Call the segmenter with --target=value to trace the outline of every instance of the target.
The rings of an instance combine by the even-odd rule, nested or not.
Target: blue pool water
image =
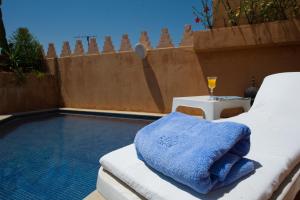
[[[95,189],[96,185],[97,173],[99,169],[99,158],[103,155],[116,149],[132,143],[136,132],[151,121],[134,119],[87,116],[65,115],[56,114],[50,116],[28,117],[21,119],[11,121],[4,124],[0,125],[0,199],[11,200],[9,199],[22,200],[32,199],[36,200],[57,199],[69,200],[74,199],[82,199]]]

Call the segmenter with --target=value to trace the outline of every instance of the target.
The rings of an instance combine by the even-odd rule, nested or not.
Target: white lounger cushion
[[[293,118],[298,117],[299,120],[300,112],[299,114],[300,108],[300,72],[293,72],[289,73],[281,73],[272,75],[265,78],[261,86],[257,95],[254,103],[250,110],[252,112],[258,112],[263,114],[274,115],[272,114],[280,115],[289,118]]]
[[[247,157],[256,161],[262,165],[254,174],[232,186],[212,192],[208,195],[194,195],[178,186],[163,179],[151,170],[141,161],[137,158],[134,146],[130,145],[106,155],[101,158],[101,164],[103,168],[111,173],[147,199],[164,200],[176,200],[217,199],[265,199],[269,199],[282,182],[291,172],[295,168],[299,168],[300,158],[300,102],[299,98],[300,84],[300,73],[285,73],[267,77],[264,82],[250,111],[236,117],[226,119],[226,121],[233,121],[243,123],[249,126],[252,130],[251,141],[252,146],[250,152]],[[279,95],[280,93],[284,96]]]

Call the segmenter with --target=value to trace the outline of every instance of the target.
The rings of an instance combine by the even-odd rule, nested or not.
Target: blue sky
[[[104,36],[111,35],[116,50],[120,49],[119,48],[121,37],[123,33],[128,33],[133,46],[138,41],[141,31],[147,31],[150,37],[152,46],[156,46],[158,42],[161,28],[166,27],[168,28],[174,43],[179,43],[183,32],[183,28],[185,24],[191,24],[194,30],[202,29],[200,25],[195,23],[192,8],[193,5],[200,7],[200,0],[4,0],[2,8],[4,22],[8,36],[19,27],[27,27],[46,48],[49,42],[54,42],[59,55],[62,46],[62,42],[66,40],[70,42],[72,51],[74,48],[75,36],[80,35],[92,34],[97,36],[98,45],[102,50]]]

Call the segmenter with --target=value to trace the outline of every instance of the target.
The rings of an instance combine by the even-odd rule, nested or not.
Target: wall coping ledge
[[[250,25],[242,25],[234,27],[226,27],[216,28],[211,30],[199,31],[194,32],[194,47],[196,51],[209,51],[213,50],[236,49],[241,49],[255,47],[264,47],[278,45],[296,45],[300,44],[300,19],[291,19],[293,20],[278,21],[258,24]]]

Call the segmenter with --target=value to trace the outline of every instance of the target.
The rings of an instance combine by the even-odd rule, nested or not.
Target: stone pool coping
[[[5,122],[16,118],[35,115],[51,113],[69,114],[88,115],[101,116],[114,117],[129,118],[140,119],[149,120],[153,120],[157,119],[166,115],[167,114],[155,113],[137,112],[125,111],[105,110],[88,109],[70,108],[55,108],[53,109],[48,109],[40,110],[25,112],[15,113],[3,115],[0,115],[0,124]]]
[[[5,120],[11,117],[13,115],[0,115],[0,121]]]
[[[84,198],[84,200],[107,200],[96,190],[92,192],[90,194]]]

